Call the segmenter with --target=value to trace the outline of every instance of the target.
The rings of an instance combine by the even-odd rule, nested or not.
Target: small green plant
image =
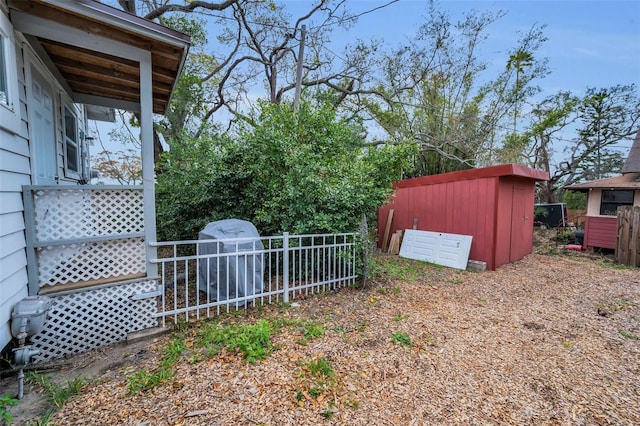
[[[222,327],[216,324],[212,324],[199,333],[197,337],[197,345],[206,349],[208,353],[215,353],[223,347],[230,351],[236,351],[243,354],[245,359],[250,363],[254,363],[267,357],[271,352],[273,348],[270,339],[271,332],[273,327],[267,320],[262,319],[253,325],[247,325],[245,324]]]
[[[333,415],[334,414],[332,410],[328,409],[326,409],[322,412],[322,416],[326,419],[330,419]]]
[[[160,384],[172,378],[174,373],[164,368],[160,368],[157,372],[153,373],[143,369],[138,371],[128,378],[129,383],[128,388],[130,394],[134,395],[142,391],[147,391],[154,388]]]
[[[463,280],[459,278],[455,278],[450,280],[451,283],[456,285],[464,283],[463,282]]]
[[[305,345],[307,344],[309,340],[320,337],[324,335],[324,330],[323,326],[312,321],[309,321],[304,324],[302,329],[303,339],[300,340],[299,343]]]
[[[394,286],[391,288],[379,288],[376,290],[379,294],[386,295],[397,295],[401,293],[401,288],[398,286]]]
[[[329,360],[323,357],[312,360],[308,365],[309,370],[314,376],[326,378],[330,378],[334,376],[334,371]]]
[[[58,409],[62,408],[71,396],[80,394],[86,382],[83,378],[76,378],[66,382],[65,386],[56,386],[54,385],[49,388],[48,391],[52,400]]]
[[[27,423],[26,426],[49,426],[53,415],[53,412],[50,410],[45,414],[41,417],[37,419],[35,419]]]
[[[567,244],[573,242],[575,237],[575,231],[574,231],[570,229],[565,229],[563,230],[558,232],[556,239],[557,243],[563,244]]]
[[[620,334],[624,337],[628,339],[638,340],[640,338],[638,335],[628,332],[624,331],[620,331]]]
[[[406,346],[412,346],[411,338],[405,333],[401,332],[394,332],[391,339],[394,344]]]
[[[134,395],[142,391],[147,391],[170,379],[174,376],[173,368],[180,358],[182,354],[186,349],[186,342],[180,335],[176,334],[163,349],[163,356],[161,360],[159,368],[152,372],[144,369],[140,370],[128,377],[128,390],[130,394]]]
[[[28,382],[39,384],[42,387],[52,403],[59,409],[63,407],[70,397],[74,395],[79,395],[87,382],[85,379],[79,377],[65,382],[64,384],[53,383],[48,376],[35,372],[29,372],[26,377]]]
[[[16,405],[18,402],[18,400],[14,398],[9,394],[0,397],[0,422],[4,422],[9,423],[13,418],[12,414],[8,411],[7,407]]]
[[[345,403],[346,406],[354,409],[358,409],[359,407],[359,401],[357,400],[347,400]]]
[[[573,347],[574,346],[572,342],[568,341],[564,341],[562,344],[565,349],[572,349]]]
[[[396,314],[393,318],[394,321],[399,322],[409,317],[409,315]]]

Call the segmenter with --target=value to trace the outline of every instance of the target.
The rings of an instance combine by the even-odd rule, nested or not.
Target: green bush
[[[341,119],[331,107],[315,109],[304,103],[297,114],[292,112],[290,105],[265,104],[261,105],[260,112],[232,138],[210,137],[203,139],[174,141],[162,164],[163,173],[159,175],[157,185],[158,234],[161,240],[193,239],[209,221],[233,217],[252,221],[262,235],[344,232],[356,232],[363,212],[374,224],[378,206],[384,204],[392,190],[391,182],[400,179],[415,148],[409,145],[399,146],[387,145],[367,146],[361,135],[361,127]]]

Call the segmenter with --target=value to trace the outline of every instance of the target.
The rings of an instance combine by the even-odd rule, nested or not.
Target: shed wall
[[[384,206],[379,210],[378,219],[379,245],[381,246],[389,210],[394,208],[394,215],[390,233],[400,230],[413,228],[413,220],[417,218],[417,229],[421,230],[461,234],[474,236],[469,258],[486,262],[489,268],[493,268],[492,252],[494,241],[494,219],[496,211],[496,197],[497,177],[483,178],[398,189],[391,203]]]

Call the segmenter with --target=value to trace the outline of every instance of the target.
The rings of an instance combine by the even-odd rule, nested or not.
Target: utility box
[[[228,219],[209,223],[199,234],[199,240],[208,240],[198,244],[199,266],[199,290],[207,293],[210,301],[224,301],[239,298],[247,298],[237,302],[235,306],[242,306],[255,295],[263,292],[263,253],[264,247],[257,230],[251,222],[235,219]]]
[[[47,315],[52,303],[50,298],[46,296],[28,296],[23,299],[14,305],[11,316],[12,321],[11,326],[11,332],[14,337],[18,337],[21,331],[23,321],[26,320],[24,332],[29,336],[33,336],[39,333],[44,327]]]

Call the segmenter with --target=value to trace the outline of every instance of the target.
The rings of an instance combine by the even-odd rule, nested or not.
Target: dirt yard
[[[273,352],[265,359],[251,365],[238,353],[225,351],[205,357],[197,348],[198,328],[183,329],[184,351],[173,368],[175,375],[150,390],[130,395],[128,377],[141,369],[156,371],[170,335],[127,346],[123,345],[67,360],[72,365],[57,372],[65,377],[90,371],[91,381],[50,419],[53,425],[406,425],[462,424],[481,425],[639,425],[640,417],[640,271],[609,266],[588,258],[534,254],[491,273],[458,271],[386,256],[380,259],[388,273],[364,289],[347,289],[297,300],[291,306],[279,305],[224,317],[221,323],[256,323],[261,317],[285,325],[272,331]],[[39,414],[33,402],[12,407],[18,423]],[[25,392],[37,395],[37,386],[30,385]],[[315,332],[307,335],[311,323]]]

